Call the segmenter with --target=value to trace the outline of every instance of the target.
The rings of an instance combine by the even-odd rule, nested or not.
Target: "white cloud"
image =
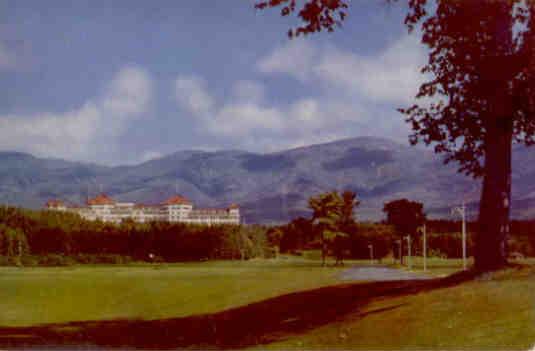
[[[161,158],[163,155],[161,152],[149,150],[144,152],[143,152],[140,157],[139,162],[144,162],[149,161],[155,159]]]
[[[179,76],[175,81],[174,92],[176,101],[183,107],[191,113],[195,115],[205,115],[211,113],[215,103],[212,97],[206,92],[203,80],[198,77],[192,76]]]
[[[419,70],[425,61],[425,53],[418,41],[418,35],[407,35],[402,37],[382,51],[374,55],[361,55],[350,51],[340,50],[333,47],[324,47],[320,50],[308,40],[291,41],[275,50],[269,55],[258,62],[257,69],[263,73],[275,73],[288,75],[303,82],[317,81],[321,83],[327,91],[334,91],[348,95],[357,96],[368,99],[370,103],[382,102],[400,104],[408,103],[413,100],[418,88],[424,79]]]
[[[94,137],[98,125],[101,119],[101,110],[93,103],[89,102],[78,109],[61,114],[54,114],[46,113],[29,116],[0,116],[0,149],[7,150],[20,150],[39,155],[52,155],[56,157],[69,157],[83,155],[87,145]]]
[[[233,99],[239,102],[245,102],[249,103],[252,102],[256,103],[260,103],[264,101],[265,93],[265,89],[263,85],[258,82],[249,80],[240,80],[235,82],[233,88]]]
[[[329,51],[321,58],[319,63],[313,69],[313,74],[325,83],[333,87],[346,88],[351,92],[364,97],[372,102],[409,103],[413,100],[418,88],[424,80],[424,76],[418,71],[424,63],[425,54],[414,36],[405,36],[386,49],[379,56],[362,56],[349,52],[345,52],[337,50]]]
[[[264,100],[264,87],[258,82],[249,81],[245,82],[240,81],[235,84],[233,96],[226,103],[216,105],[215,100],[203,86],[196,83],[203,80],[197,77],[188,79],[189,84],[194,81],[195,96],[203,96],[203,100],[210,101],[210,108],[190,108],[191,99],[178,99],[177,101],[181,107],[189,111],[198,123],[200,130],[215,136],[229,139],[238,140],[240,147],[264,148],[262,142],[279,147],[294,146],[297,139],[300,145],[306,140],[310,143],[319,139],[324,140],[323,135],[339,135],[341,129],[347,136],[347,130],[343,130],[343,124],[352,123],[362,123],[370,121],[370,115],[365,109],[345,102],[323,98],[305,97],[285,105],[271,105]],[[250,99],[245,99],[248,86],[252,92]],[[272,142],[278,140],[276,144]]]
[[[267,136],[250,136],[246,137],[241,140],[241,147],[242,147],[248,150],[253,150],[266,153],[275,152],[321,143],[325,143],[355,136],[350,131],[346,130],[344,131],[331,132],[319,131],[315,131],[289,137],[283,138],[279,136],[265,135]]]
[[[202,78],[193,76],[186,77],[180,76],[175,81],[175,95],[178,105],[187,111],[200,122],[202,128],[213,135],[228,136],[242,136],[256,130],[280,130],[284,125],[280,111],[275,108],[265,107],[261,105],[264,93],[264,88],[260,83],[252,81],[238,81],[233,88],[233,96],[227,104],[218,105],[206,87]]]
[[[147,109],[151,97],[152,87],[151,80],[146,71],[137,67],[125,67],[115,76],[108,88],[102,103],[102,107],[109,113],[117,117],[137,115],[143,112]]]
[[[238,146],[257,150],[270,151],[313,143],[331,141],[339,138],[355,136],[385,136],[399,139],[406,137],[408,129],[395,108],[411,102],[424,78],[419,71],[424,62],[425,55],[414,36],[404,36],[374,55],[363,55],[333,47],[317,47],[311,41],[304,39],[293,40],[278,48],[255,64],[256,70],[267,75],[279,74],[289,76],[308,87],[320,87],[315,96],[303,96],[289,102],[270,101],[262,84],[257,81],[238,81],[234,83],[229,99],[219,104],[206,87],[201,77],[179,77],[176,81],[176,92],[178,104],[196,118],[200,130],[234,143]]]
[[[284,45],[276,49],[267,56],[259,61],[256,66],[259,71],[263,73],[283,73],[288,74],[300,80],[305,81],[310,78],[311,68],[316,62],[319,52],[306,38],[296,38],[296,39],[289,41]]]
[[[0,149],[7,150],[20,150],[43,156],[63,157],[73,159],[86,159],[98,154],[95,150],[114,148],[115,138],[123,132],[132,119],[141,117],[147,109],[152,94],[152,86],[150,77],[142,68],[133,67],[126,67],[119,71],[101,97],[94,99],[90,99],[80,107],[63,113],[36,113],[29,115],[10,115],[0,116]]]
[[[298,101],[291,106],[290,112],[297,122],[302,123],[306,125],[317,125],[318,123],[323,117],[321,113],[319,104],[317,100],[311,98],[307,98]]]
[[[214,118],[209,120],[207,125],[210,132],[217,135],[232,136],[242,136],[257,131],[261,131],[265,133],[275,132],[279,132],[284,129],[285,125],[283,117],[280,111],[275,108],[267,108],[251,103],[244,103],[242,104],[232,104],[223,106],[216,114]]]

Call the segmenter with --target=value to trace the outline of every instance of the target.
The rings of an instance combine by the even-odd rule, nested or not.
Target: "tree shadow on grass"
[[[85,321],[43,325],[28,327],[0,327],[0,347],[16,348],[21,347],[82,347],[162,349],[185,348],[216,349],[233,349],[263,344],[281,340],[341,319],[351,313],[359,314],[359,310],[374,298],[406,295],[456,285],[474,278],[475,272],[463,272],[444,278],[425,280],[414,280],[345,284],[292,293],[216,313],[158,320],[132,320],[124,319],[101,321]],[[378,313],[382,311],[370,311],[366,313]]]

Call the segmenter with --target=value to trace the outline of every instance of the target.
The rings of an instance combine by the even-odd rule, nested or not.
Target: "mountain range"
[[[135,165],[110,167],[94,164],[36,157],[29,154],[17,152],[0,152],[0,203],[40,209],[47,200],[57,198],[73,204],[84,204],[87,198],[103,192],[118,200],[142,203],[157,203],[176,193],[186,196],[198,207],[223,207],[235,202],[240,205],[245,223],[281,223],[297,216],[308,216],[307,198],[322,191],[350,189],[356,192],[361,203],[357,210],[359,220],[379,220],[383,218],[382,209],[384,202],[403,197],[423,202],[426,212],[432,217],[450,217],[450,208],[466,200],[471,218],[476,216],[481,182],[456,172],[456,164],[443,165],[440,156],[427,149],[405,145],[388,139],[371,137],[359,137],[264,154],[233,150],[212,152],[200,151],[182,151]],[[513,192],[512,212],[514,218],[526,218],[535,216],[535,153],[523,146],[516,146],[513,151]]]

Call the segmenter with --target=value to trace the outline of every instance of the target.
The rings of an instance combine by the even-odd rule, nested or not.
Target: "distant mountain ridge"
[[[102,191],[119,200],[147,203],[156,203],[177,192],[191,199],[196,206],[225,206],[234,202],[241,204],[243,217],[247,223],[279,223],[301,215],[308,215],[307,200],[311,195],[334,189],[348,189],[356,191],[361,201],[357,213],[360,219],[377,220],[382,218],[382,206],[385,201],[405,197],[423,202],[428,213],[435,217],[448,217],[450,207],[464,200],[471,205],[472,215],[477,214],[477,204],[480,194],[480,182],[457,173],[455,165],[443,165],[439,156],[429,150],[401,144],[385,138],[359,137],[264,154],[235,150],[211,152],[190,150],[182,151],[135,165],[111,167],[79,162],[40,158],[20,152],[0,152],[0,202],[38,209],[50,198],[60,198],[73,203],[84,203],[87,197]],[[523,218],[535,216],[535,155],[528,147],[514,147],[513,160],[513,216]]]

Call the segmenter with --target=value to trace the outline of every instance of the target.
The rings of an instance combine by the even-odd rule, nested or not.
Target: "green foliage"
[[[34,211],[3,206],[0,210],[0,255],[20,258],[31,253],[38,258],[36,264],[51,265],[67,265],[77,263],[127,263],[133,260],[154,262],[159,261],[173,262],[178,261],[195,261],[213,259],[248,259],[272,254],[267,248],[266,228],[259,226],[237,226],[231,225],[205,226],[163,222],[137,223],[130,221],[118,225],[94,221],[87,221],[74,214],[49,211]]]
[[[328,250],[334,251],[341,249],[334,245],[335,238],[342,238],[336,245],[342,245],[342,251],[349,250],[350,257],[356,259],[370,259],[369,245],[373,246],[374,259],[381,259],[389,255],[398,258],[399,248],[396,241],[400,236],[393,225],[382,223],[361,222],[355,225],[355,229],[347,232],[348,236],[326,230],[325,235],[326,241],[331,240]],[[427,257],[450,258],[462,258],[461,222],[448,220],[427,220]],[[281,247],[281,252],[289,252],[297,255],[302,250],[315,249],[314,253],[321,256],[321,245],[317,245],[319,236],[316,225],[312,225],[310,221],[300,217],[283,226],[270,228],[267,233],[282,232]],[[535,256],[535,221],[512,221],[512,234],[509,239],[510,252],[529,257]],[[468,256],[473,255],[475,234],[477,229],[477,222],[470,222],[466,224],[468,229],[467,242],[467,250]],[[412,255],[422,256],[423,239],[420,234],[413,237],[412,248]],[[317,230],[315,234],[310,234],[313,230]],[[406,254],[406,247],[402,251]],[[313,251],[306,251],[307,255]]]
[[[29,254],[29,248],[26,236],[23,230],[19,228],[13,228],[0,223],[0,255],[5,255],[7,258],[7,262],[12,264],[21,265],[21,256]]]
[[[393,244],[396,235],[394,229],[391,225],[376,223],[359,223],[359,230],[350,236],[350,240],[349,244],[352,258],[361,259],[370,259],[370,254],[368,245],[373,245],[374,259],[381,259],[386,256],[392,251],[394,252],[397,250],[393,250]]]
[[[315,245],[315,241],[320,237],[320,234],[317,227],[313,224],[311,220],[302,217],[298,217],[287,224],[276,228],[283,232],[282,236],[280,240],[280,252],[294,252]]]
[[[40,256],[39,259],[38,263],[39,265],[48,266],[69,266],[74,264],[77,262],[71,257],[58,254],[48,254],[46,255]]]
[[[387,216],[387,223],[394,227],[398,235],[402,236],[405,235],[417,235],[417,228],[423,224],[425,219],[425,215],[423,212],[423,204],[418,202],[410,201],[406,199],[398,199],[400,200],[395,200],[385,203],[383,210]]]
[[[331,244],[338,262],[342,262],[347,241],[346,239],[351,233],[352,229],[356,230],[356,223],[353,212],[355,207],[359,205],[354,192],[346,191],[342,195],[336,191],[329,192],[320,194],[309,199],[309,207],[313,210],[312,222],[319,228],[323,261],[324,263],[328,247]]]

